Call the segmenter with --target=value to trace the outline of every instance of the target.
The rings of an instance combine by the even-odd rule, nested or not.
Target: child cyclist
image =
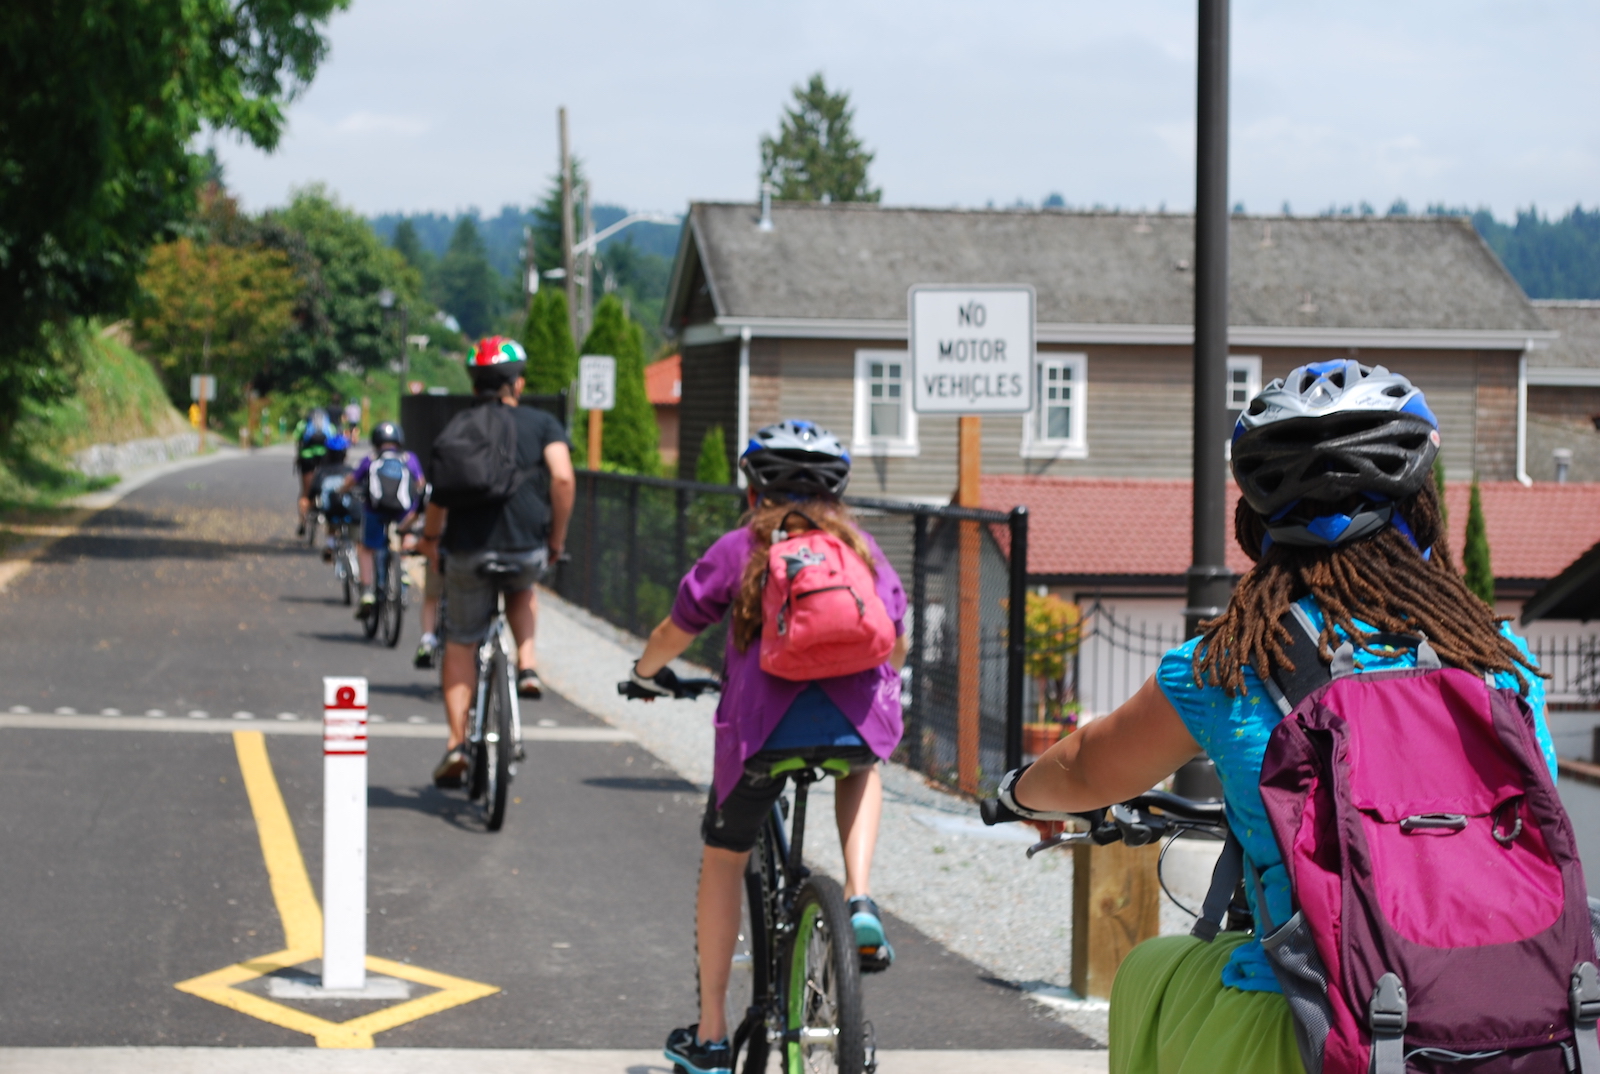
[[[725,654],[723,692],[715,720],[716,747],[713,784],[702,825],[704,844],[697,903],[700,1021],[668,1035],[665,1057],[692,1074],[727,1074],[731,1060],[724,1004],[739,925],[745,863],[785,779],[767,774],[782,757],[841,758],[851,763],[851,774],[837,782],[836,813],[846,870],[845,890],[865,971],[885,970],[893,958],[876,905],[870,896],[869,875],[882,807],[882,786],[875,762],[890,755],[902,734],[898,671],[907,654],[902,622],[907,602],[899,578],[872,537],[856,527],[839,499],[849,479],[849,454],[832,434],[806,421],[788,421],[759,430],[739,462],[748,483],[748,510],[739,527],[718,539],[683,579],[670,616],[655,629],[631,676],[635,686],[661,697],[673,697],[677,681],[667,664],[686,650],[698,633],[733,613]],[[770,675],[761,668],[763,590],[772,543],[814,529],[822,529],[847,545],[873,571],[876,594],[893,626],[894,640],[887,661],[854,674],[803,682]]]
[[[397,423],[385,421],[375,426],[371,438],[374,454],[362,459],[345,483],[345,489],[360,488],[365,507],[361,542],[358,548],[361,596],[355,615],[359,619],[367,617],[375,608],[375,552],[383,548],[388,540],[387,529],[390,523],[406,524],[421,510],[425,477],[415,454],[404,449],[404,433]]]
[[[1544,687],[1525,643],[1466,588],[1450,554],[1432,472],[1439,443],[1436,420],[1417,389],[1404,377],[1346,359],[1308,365],[1267,386],[1238,419],[1230,461],[1241,492],[1235,519],[1236,539],[1256,565],[1240,579],[1224,613],[1202,625],[1201,636],[1171,651],[1136,695],[1112,714],[1090,723],[1002,782],[1001,801],[1025,817],[1087,811],[1140,795],[1205,748],[1218,769],[1231,830],[1242,844],[1244,872],[1260,881],[1246,888],[1258,930],[1290,920],[1295,898],[1259,785],[1270,737],[1283,717],[1265,684],[1303,671],[1286,654],[1295,645],[1288,624],[1304,622],[1303,662],[1313,647],[1325,666],[1345,640],[1360,648],[1356,672],[1417,667],[1416,649],[1377,641],[1379,632],[1424,637],[1442,662],[1519,692],[1528,706],[1544,764],[1555,771],[1555,755],[1544,720]],[[1166,936],[1135,948],[1114,977],[1110,1012],[1110,1070],[1115,1074],[1299,1074],[1303,1068],[1290,1006],[1258,935],[1224,931],[1210,943],[1191,936]]]

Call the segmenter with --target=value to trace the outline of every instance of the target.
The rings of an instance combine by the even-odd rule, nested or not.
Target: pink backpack
[[[822,529],[798,511],[790,517],[803,518],[815,528],[789,538],[779,531],[769,553],[763,596],[763,627],[760,648],[760,667],[769,674],[792,681],[805,681],[849,675],[884,664],[895,644],[895,629],[878,594],[871,570],[848,544]]]

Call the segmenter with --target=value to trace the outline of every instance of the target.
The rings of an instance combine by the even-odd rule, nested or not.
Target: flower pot
[[[1023,753],[1035,756],[1041,755],[1063,736],[1066,729],[1063,725],[1055,723],[1023,723]]]

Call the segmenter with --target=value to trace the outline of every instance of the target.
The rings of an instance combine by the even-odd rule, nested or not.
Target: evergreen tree
[[[610,355],[616,359],[615,408],[605,415],[603,423],[603,461],[620,469],[650,475],[660,473],[659,432],[645,388],[643,330],[626,315],[621,299],[614,295],[606,295],[595,308],[593,328],[584,342],[582,353],[588,355]],[[589,411],[579,410],[572,431],[574,447],[585,465]]]
[[[391,245],[426,280],[430,279],[437,260],[423,245],[414,224],[409,218],[403,218],[396,227]]]
[[[1494,579],[1478,481],[1474,478],[1471,488],[1464,543],[1463,559],[1466,586],[1477,596],[1492,607],[1494,600]]]
[[[564,291],[556,287],[542,287],[533,297],[522,339],[528,355],[527,386],[531,393],[553,393],[568,389],[576,375],[577,353],[570,333],[568,308]]]
[[[812,76],[806,87],[794,87],[794,106],[785,110],[777,137],[761,138],[762,177],[775,183],[777,198],[797,201],[878,202],[882,192],[869,185],[868,168],[876,155],[866,149],[852,130],[854,115],[847,92],[829,93],[820,71]]]
[[[541,273],[563,266],[561,239],[561,177],[558,164],[557,172],[552,177],[544,198],[532,210],[532,227],[534,234],[535,262]],[[573,195],[573,235],[575,242],[582,234],[581,204],[578,193],[584,177],[581,161],[575,155],[572,159]]]
[[[695,480],[705,483],[725,485],[733,483],[727,451],[725,435],[722,425],[715,425],[708,429],[703,436],[695,466]]]
[[[488,331],[492,323],[498,303],[500,283],[488,260],[485,244],[472,217],[463,216],[452,235],[450,245],[440,262],[436,278],[439,304],[457,319],[464,334],[471,338],[479,337]]]

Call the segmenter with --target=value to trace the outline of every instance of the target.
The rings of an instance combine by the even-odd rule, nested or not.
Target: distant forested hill
[[[1481,210],[1472,214],[1473,224],[1530,297],[1556,299],[1600,299],[1600,210],[1585,211],[1579,205],[1557,220],[1547,219],[1532,208],[1519,212],[1513,225],[1496,221],[1489,212]]]
[[[460,218],[468,215],[475,220],[486,245],[490,263],[499,274],[509,279],[516,275],[523,241],[523,228],[532,222],[532,210],[506,205],[493,217],[485,218],[476,210],[451,216],[437,213],[404,214],[390,213],[372,218],[371,223],[381,238],[390,243],[401,219],[410,219],[424,247],[436,257],[442,257]],[[637,253],[665,258],[669,263],[675,255],[680,228],[674,225],[637,223],[601,244],[602,253],[614,245],[631,244]],[[594,209],[595,230],[600,231],[628,215],[629,209],[612,205],[596,205]]]

